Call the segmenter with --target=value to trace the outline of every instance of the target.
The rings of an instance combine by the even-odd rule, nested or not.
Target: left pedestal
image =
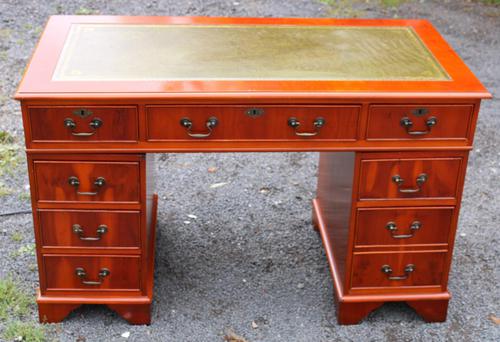
[[[143,154],[28,154],[28,159],[40,285],[37,299],[40,321],[49,323],[60,322],[73,310],[84,304],[101,304],[106,305],[132,324],[149,324],[153,287],[153,275],[157,197],[152,191],[152,176],[145,171],[151,167],[153,159]]]

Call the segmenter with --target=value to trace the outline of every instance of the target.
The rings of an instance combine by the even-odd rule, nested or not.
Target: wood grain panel
[[[373,253],[361,254],[355,253],[353,260],[351,284],[351,288],[374,287],[396,287],[441,285],[444,271],[446,254],[445,252],[425,252],[417,253],[403,252],[401,253]],[[393,271],[392,276],[401,276],[405,274],[404,268],[409,264],[415,265],[415,270],[410,274],[406,280],[389,280],[387,275],[381,271],[383,265],[389,265]]]
[[[37,185],[37,201],[43,202],[139,202],[140,198],[140,175],[138,162],[108,162],[86,161],[41,161],[34,161],[34,169]],[[97,187],[93,184],[99,176],[105,178],[105,185],[101,187]],[[80,183],[78,188],[69,184],[69,177],[77,177]],[[85,192],[98,192],[94,195],[79,195],[76,191]]]
[[[157,106],[146,106],[147,118],[147,140],[152,141],[179,140],[189,140],[194,141],[231,139],[236,140],[335,140],[352,141],[356,139],[358,119],[360,106],[310,106],[304,107],[290,106]],[[193,133],[207,133],[206,122],[210,117],[218,118],[218,123],[209,137],[201,139],[193,138],[186,133],[186,129],[180,125],[180,119],[189,118],[193,124]],[[288,119],[294,117],[300,122],[299,132],[315,132],[314,121],[318,118],[323,118],[326,122],[315,137],[303,137],[295,135],[293,128],[288,125]],[[262,115],[255,117],[248,116],[246,111],[256,108],[264,111]]]
[[[45,255],[43,258],[46,277],[46,288],[48,291],[53,290],[77,290],[79,289],[89,291],[118,290],[136,290],[140,289],[140,257],[136,256],[74,256]],[[94,281],[99,281],[98,273],[101,269],[107,268],[111,273],[103,279],[101,285],[86,285],[82,283],[82,279],[76,275],[75,270],[79,267],[83,268],[87,274],[85,280]]]
[[[120,247],[134,248],[138,249],[141,247],[140,226],[140,211],[116,211],[94,210],[38,210],[39,221],[43,247],[81,247],[85,248]],[[82,236],[94,238],[100,236],[96,233],[97,227],[104,224],[107,228],[106,233],[102,234],[100,240],[96,241],[89,241],[81,240],[79,235],[73,232],[73,225],[78,224],[83,230]]]
[[[335,255],[336,267],[343,281],[347,272],[346,268],[349,246],[348,242],[350,229],[350,221],[352,206],[353,171],[355,160],[354,153],[321,153],[319,165],[317,196],[315,203],[325,226],[325,238],[328,238],[329,242],[332,246],[333,254]],[[319,229],[318,215],[313,215],[316,219],[316,224]]]
[[[452,221],[453,211],[453,207],[426,207],[422,208],[381,208],[357,209],[355,247],[379,245],[397,245],[402,246],[406,245],[427,244],[447,244]],[[392,233],[387,228],[388,222],[392,222],[398,229]],[[410,227],[416,221],[420,223],[420,229],[411,231]],[[414,236],[406,238],[396,238],[392,235],[410,235]]]
[[[451,140],[465,140],[468,138],[469,128],[472,117],[473,109],[473,105],[433,105],[423,104],[421,105],[371,105],[369,111],[367,131],[367,140],[434,140],[442,139]],[[429,133],[421,135],[410,135],[402,125],[400,120],[404,118],[410,119],[413,124],[410,130],[411,132],[420,131]],[[432,117],[436,118],[437,123],[429,129],[425,122]],[[428,113],[421,115],[414,115],[415,110],[424,108]]]
[[[115,107],[101,106],[84,106],[80,107],[72,106],[64,106],[42,107],[33,106],[28,108],[28,118],[30,122],[31,134],[31,140],[35,141],[72,143],[79,142],[134,142],[138,140],[138,115],[136,106],[119,106]],[[84,118],[78,116],[72,112],[83,110],[89,110],[92,114]],[[89,126],[90,122],[96,118],[101,120],[102,124],[99,128],[94,129]],[[72,119],[77,126],[71,130],[64,125],[66,118]],[[71,133],[94,133],[93,135],[87,136],[76,136]]]
[[[359,193],[359,200],[377,199],[379,200],[388,199],[407,199],[430,198],[454,198],[456,195],[462,158],[453,158],[423,158],[379,159],[361,160],[361,167]],[[397,175],[404,179],[404,184],[400,187],[403,189],[418,189],[417,178],[422,173],[427,174],[427,180],[420,186],[421,190],[414,193],[400,193],[397,183],[393,181],[393,177]]]

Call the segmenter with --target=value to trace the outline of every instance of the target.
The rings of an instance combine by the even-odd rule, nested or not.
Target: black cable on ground
[[[0,213],[0,217],[9,216],[24,214],[29,214],[33,212],[30,210],[20,210],[22,211],[17,211],[2,213]]]

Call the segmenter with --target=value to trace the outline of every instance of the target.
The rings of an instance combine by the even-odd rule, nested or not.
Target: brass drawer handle
[[[84,235],[84,231],[81,225],[77,224],[72,225],[72,230],[77,236],[78,234],[79,239],[83,241],[96,241],[101,240],[103,234],[104,234],[108,231],[108,227],[106,225],[102,224],[97,227],[96,232],[97,237],[85,237]]]
[[[74,176],[72,176],[68,178],[68,183],[72,186],[78,189],[80,182],[78,178]],[[105,179],[102,177],[98,177],[94,182],[94,186],[98,188],[98,189],[103,187],[106,183]],[[79,195],[88,195],[93,196],[97,195],[100,191],[90,192],[85,192],[77,191],[76,193]]]
[[[402,188],[403,184],[404,184],[404,180],[400,175],[396,175],[392,177],[392,181],[396,183],[398,187],[398,191],[401,193],[416,193],[421,191],[422,189],[422,185],[426,182],[428,178],[427,174],[423,173],[421,173],[416,179],[417,188]]]
[[[98,274],[98,281],[94,281],[86,280],[87,275],[85,269],[81,267],[77,267],[75,270],[75,274],[81,279],[82,284],[89,285],[101,285],[103,282],[105,277],[109,276],[110,274],[110,270],[106,268],[101,268]]]
[[[96,118],[92,120],[89,124],[89,125],[92,130],[91,132],[73,132],[76,128],[76,122],[72,119],[67,117],[64,121],[64,126],[70,129],[71,130],[71,134],[74,136],[86,137],[94,135],[99,127],[101,127],[103,123],[101,119],[100,118]]]
[[[288,120],[288,126],[292,127],[296,136],[301,136],[306,137],[315,136],[319,134],[320,133],[320,129],[324,126],[326,122],[324,118],[320,117],[318,117],[314,120],[313,124],[315,128],[315,132],[299,132],[298,129],[300,126],[300,121],[296,118],[291,116]]]
[[[411,129],[413,125],[413,124],[412,120],[408,117],[403,117],[400,121],[401,126],[405,128],[407,133],[410,135],[425,135],[430,133],[433,126],[434,127],[437,123],[437,118],[433,116],[429,117],[426,121],[427,130],[423,131],[412,131]]]
[[[197,138],[204,138],[209,137],[212,133],[213,128],[217,126],[218,124],[218,119],[215,117],[210,117],[206,122],[206,127],[208,131],[207,133],[193,133],[192,130],[193,123],[192,122],[189,118],[182,118],[180,121],[180,125],[186,128],[187,133],[190,137]]]
[[[393,272],[392,268],[388,265],[383,265],[381,269],[382,273],[386,274],[388,280],[407,280],[411,273],[415,271],[415,265],[411,264],[407,264],[404,270],[405,274],[400,276],[391,276],[392,272]]]
[[[409,228],[411,232],[410,234],[401,234],[399,235],[395,234],[398,228],[397,227],[396,223],[391,221],[387,223],[386,227],[389,231],[394,239],[405,239],[413,237],[416,231],[420,229],[422,226],[421,222],[417,221],[412,222],[412,223]]]

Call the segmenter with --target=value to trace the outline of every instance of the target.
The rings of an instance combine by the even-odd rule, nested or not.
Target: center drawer
[[[333,106],[261,106],[257,107],[245,106],[146,106],[147,124],[147,141],[184,140],[200,141],[205,140],[223,140],[227,139],[240,140],[310,140],[340,140],[351,141],[356,139],[360,106],[352,105],[337,105]]]
[[[72,247],[87,248],[85,247],[101,248],[118,247],[139,249],[141,247],[140,230],[140,211],[134,211],[88,210],[48,210],[38,209],[39,224],[43,247]]]
[[[109,202],[138,203],[140,199],[140,167],[139,162],[126,162],[70,161],[48,161],[38,160],[33,162],[37,193],[37,201],[42,202]]]
[[[140,256],[72,256],[44,255],[43,258],[46,281],[46,288],[48,291],[53,290],[140,290]]]

